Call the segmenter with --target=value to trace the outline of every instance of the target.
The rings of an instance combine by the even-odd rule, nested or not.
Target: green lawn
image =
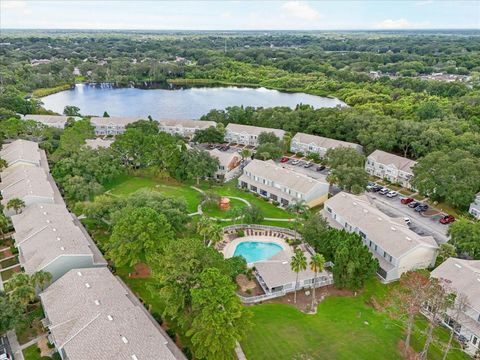
[[[392,319],[385,314],[375,310],[367,304],[372,295],[383,296],[388,287],[375,280],[370,282],[367,287],[365,293],[356,297],[334,297],[328,298],[319,305],[317,314],[313,315],[304,314],[292,306],[281,304],[265,304],[252,307],[254,327],[242,343],[243,350],[249,360],[272,359],[352,359],[367,359],[372,360],[379,359],[403,359],[397,349],[398,341],[403,338],[401,323]],[[425,321],[419,321],[412,344],[417,351],[423,346],[423,339],[419,329],[426,327]],[[441,350],[435,345],[430,347],[429,360],[441,359]],[[453,360],[470,358],[458,350],[453,350],[449,355],[448,359]],[[444,329],[439,329],[436,335],[444,340],[449,336]]]
[[[22,352],[25,359],[26,360],[42,360],[42,358],[40,354],[40,350],[37,345],[38,344],[34,344],[24,349]]]
[[[203,212],[206,216],[218,218],[229,218],[230,216],[229,211],[223,210],[221,210],[218,204],[211,204],[207,205],[203,205],[202,208]],[[238,208],[242,208],[248,205],[245,204],[245,203],[239,200],[235,199],[230,199],[230,209]]]
[[[18,268],[12,268],[1,272],[0,275],[3,281],[5,281],[11,278],[14,274],[18,272],[19,271],[14,271]]]
[[[40,335],[44,330],[44,329],[41,323],[41,320],[44,316],[43,310],[40,304],[38,302],[27,314],[27,323],[16,328],[17,337],[20,344],[24,344]]]
[[[12,258],[6,260],[0,261],[0,268],[3,269],[4,269],[19,263],[18,256],[16,256]]]

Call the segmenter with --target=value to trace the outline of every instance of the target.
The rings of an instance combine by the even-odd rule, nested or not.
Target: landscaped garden
[[[393,285],[385,285],[373,278],[367,283],[363,292],[355,297],[332,296],[327,298],[318,305],[317,313],[313,315],[303,313],[291,305],[271,303],[252,307],[254,325],[246,338],[241,344],[248,359],[256,360],[269,359],[380,359],[402,359],[399,347],[400,341],[404,339],[403,326],[400,321],[391,317],[378,306],[392,289]],[[435,331],[436,342],[430,347],[428,359],[443,359],[440,343],[445,344],[449,335],[446,329],[438,327]],[[426,327],[426,320],[420,319],[416,322],[412,345],[415,350],[420,351],[424,342],[423,331]],[[449,351],[448,360],[470,359],[467,355],[459,350],[456,343],[457,349]]]

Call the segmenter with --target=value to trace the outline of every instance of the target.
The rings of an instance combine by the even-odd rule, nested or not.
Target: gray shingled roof
[[[95,252],[96,248],[89,240],[78,226],[75,225],[72,217],[64,205],[56,204],[35,204],[28,207],[20,214],[12,216],[12,222],[15,229],[14,239],[16,244],[21,250],[23,259],[22,263],[27,273],[33,273],[42,269],[52,261],[61,256],[78,255],[96,256]]]
[[[0,152],[0,157],[5,160],[6,160],[9,166],[19,161],[30,163],[34,165],[40,165],[40,154],[38,144],[34,142],[25,140],[16,140],[9,144],[4,144],[2,149]]]
[[[342,141],[324,137],[303,133],[297,133],[292,139],[292,141],[297,141],[301,143],[310,144],[314,144],[319,147],[327,149],[333,149],[339,147],[349,147],[354,149],[361,153],[363,152],[363,148],[361,145],[353,143]]]
[[[375,150],[375,151],[367,157],[370,158],[379,163],[386,165],[394,165],[398,169],[405,172],[412,173],[412,168],[417,162],[413,160],[393,154],[379,150]]]
[[[185,359],[183,355],[152,319],[148,315],[144,308],[120,280],[111,274],[107,268],[72,269],[40,295],[47,316],[50,323],[49,327],[57,345],[64,350],[69,360],[101,359],[106,360],[164,360]]]
[[[145,117],[92,117],[90,121],[92,125],[97,126],[118,125],[126,126],[127,125],[143,119],[145,119]]]
[[[340,216],[349,224],[353,227],[358,227],[372,240],[391,255],[398,258],[418,246],[422,246],[439,248],[432,236],[421,236],[412,231],[404,223],[403,219],[391,218],[371,204],[365,195],[358,196],[342,192],[325,201],[325,208],[328,207],[332,208],[334,212]]]
[[[191,128],[204,129],[210,127],[215,127],[217,122],[211,121],[190,120],[172,119],[161,119],[163,120],[158,120],[160,126],[170,126],[168,127],[181,126]]]
[[[238,152],[221,151],[217,149],[212,149],[214,150],[207,150],[211,156],[218,159],[221,166],[225,166],[225,169],[232,160],[236,157],[240,159],[241,157]]]
[[[431,276],[436,278],[448,280],[450,282],[449,286],[459,293],[462,293],[468,296],[470,305],[480,313],[480,260],[468,260],[453,258],[449,258],[438,267],[432,271]]]
[[[52,125],[59,124],[63,126],[64,126],[67,121],[69,117],[70,116],[56,115],[45,115],[29,114],[22,117],[25,120],[33,120],[41,123],[47,125]]]
[[[326,183],[295,171],[284,168],[276,164],[272,161],[265,161],[254,159],[244,168],[244,175],[240,176],[240,180],[244,180],[251,183],[253,179],[248,177],[245,172],[253,173],[251,174],[273,181],[278,184],[288,187],[288,188],[303,194],[306,194],[318,185],[324,185]],[[259,184],[259,186],[269,187],[267,185]],[[280,190],[273,187],[273,189]]]
[[[278,138],[282,139],[285,133],[285,131],[280,129],[268,128],[254,126],[238,124],[230,123],[226,126],[226,131],[231,131],[237,133],[241,133],[243,132],[249,134],[258,136],[259,135],[264,132],[269,133],[274,133]]]

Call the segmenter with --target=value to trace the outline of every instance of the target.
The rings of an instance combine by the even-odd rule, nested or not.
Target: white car
[[[404,220],[406,225],[410,225],[411,223],[411,219],[407,217],[405,217]]]
[[[389,191],[386,195],[387,197],[392,198],[398,196],[399,193],[396,191]]]
[[[290,163],[293,165],[295,165],[299,164],[300,161],[298,160],[294,160]]]

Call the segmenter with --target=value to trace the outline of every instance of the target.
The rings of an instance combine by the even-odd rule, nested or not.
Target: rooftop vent
[[[98,300],[94,300],[95,305],[99,306],[100,305],[100,301]]]
[[[56,228],[52,228],[52,231],[56,232],[58,230]]]
[[[392,231],[396,231],[397,229],[396,228],[392,226],[391,229]]]
[[[63,252],[65,249],[62,245],[60,248]]]
[[[78,276],[82,276],[83,275],[79,270],[77,273]]]
[[[124,343],[127,344],[128,343],[128,339],[126,337],[122,336],[121,338]]]
[[[288,264],[288,261],[283,261],[282,264],[284,265]]]
[[[107,315],[107,319],[110,321],[113,321],[113,317],[111,315]]]
[[[90,288],[91,287],[89,283],[85,283],[86,288]]]
[[[380,217],[376,218],[379,220],[377,221],[382,221],[382,218]]]
[[[50,223],[52,222],[48,219],[47,218],[46,223]]]
[[[353,204],[355,206],[357,206],[357,202],[354,201]]]
[[[44,215],[47,215],[47,212],[43,212]]]
[[[56,240],[59,241],[62,239],[60,237],[56,237]]]
[[[463,267],[457,263],[455,263],[455,266],[460,269]]]
[[[410,237],[406,236],[406,240],[411,241],[412,239]]]
[[[130,357],[132,357],[132,360],[138,360],[137,356],[134,354]]]

